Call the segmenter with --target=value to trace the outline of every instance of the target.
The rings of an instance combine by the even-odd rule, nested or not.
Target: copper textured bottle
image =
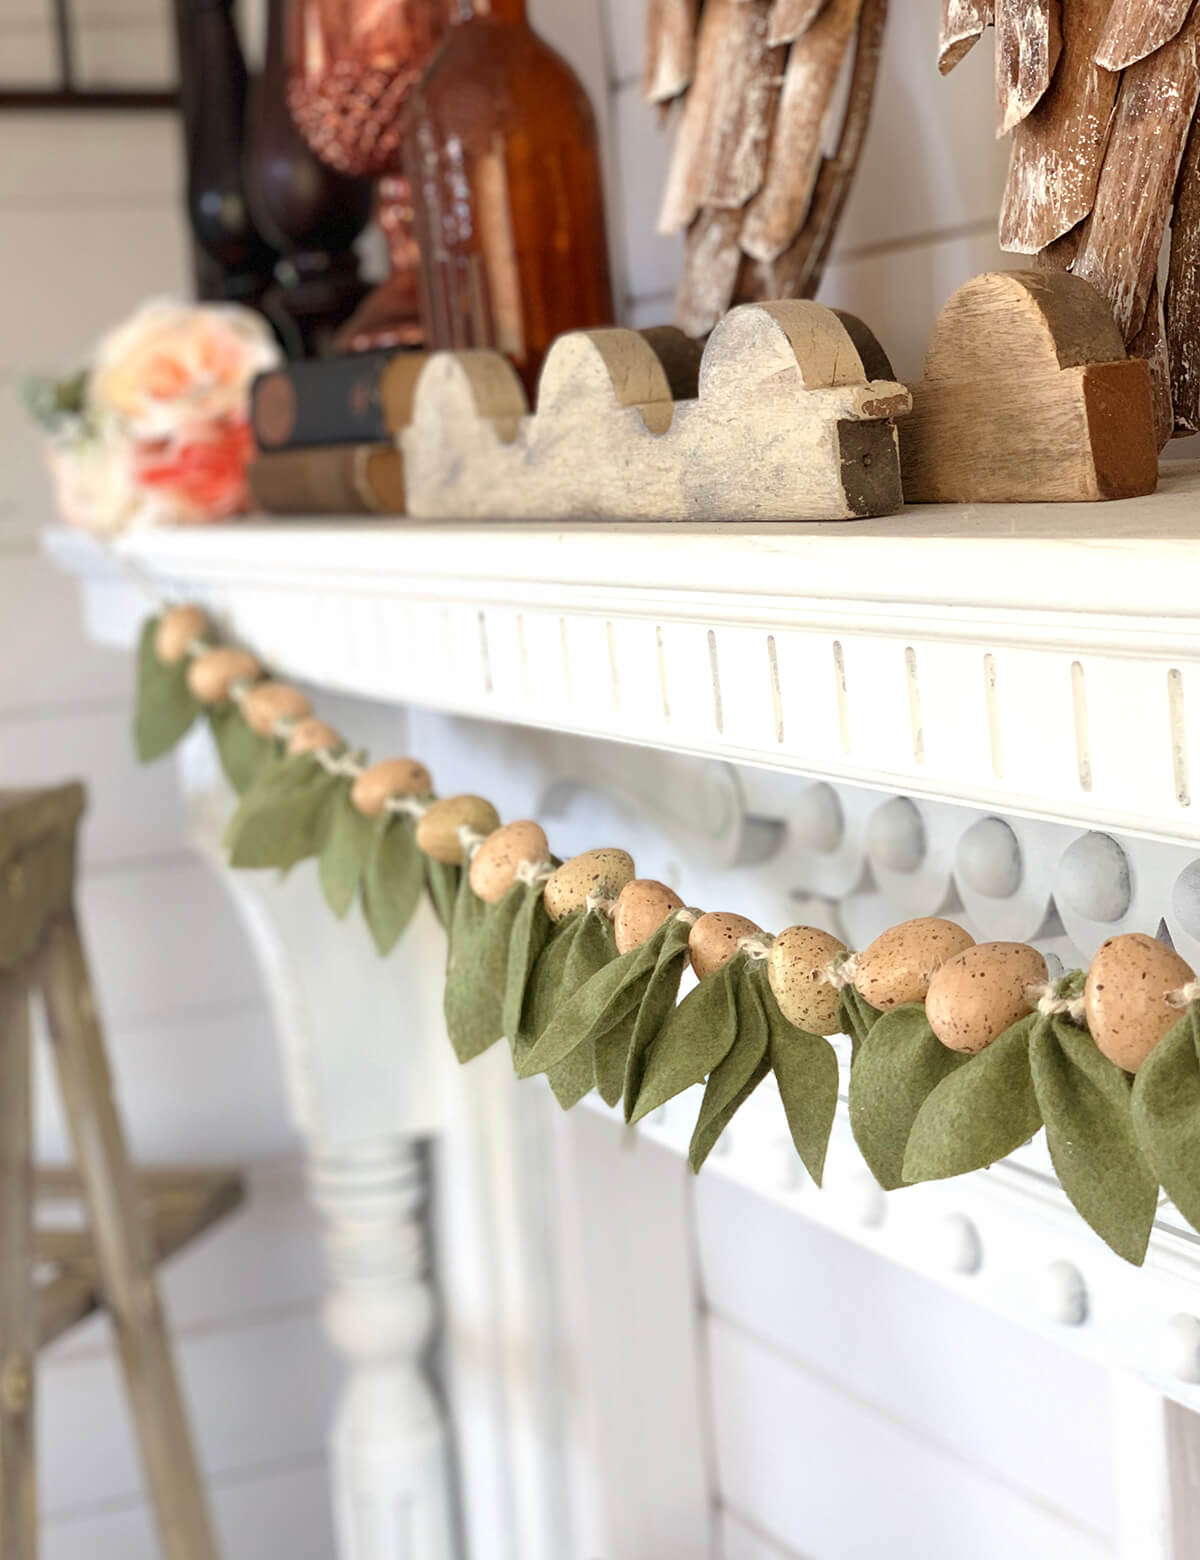
[[[452,30],[409,104],[402,161],[412,189],[421,262],[421,305],[427,340],[440,347],[493,347],[510,355],[531,392],[547,346],[561,331],[612,324],[613,309],[596,126],[588,97],[571,68],[529,27],[524,0],[494,0]]]

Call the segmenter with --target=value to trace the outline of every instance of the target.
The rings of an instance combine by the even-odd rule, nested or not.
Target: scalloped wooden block
[[[549,350],[539,382],[537,411],[531,416],[521,384],[506,359],[487,351],[440,352],[432,355],[418,382],[412,425],[403,433],[411,516],[424,519],[792,520],[852,518],[893,513],[902,505],[895,418],[909,411],[909,392],[897,382],[870,380],[847,328],[833,311],[811,301],[789,301],[736,307],[717,325],[697,365],[697,345],[673,329],[580,331],[561,336]]]
[[[944,503],[1107,500],[1148,494],[1157,487],[1158,453],[1149,370],[1143,359],[1129,359],[1107,302],[1088,282],[1064,272],[1031,271],[984,274],[967,283],[949,300],[937,321],[926,358],[924,380],[912,386],[913,411],[899,430],[906,501]]]

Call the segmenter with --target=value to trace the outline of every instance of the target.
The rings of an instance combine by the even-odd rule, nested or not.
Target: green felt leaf
[[[1029,1045],[1036,1014],[1017,1023],[938,1084],[921,1107],[911,1129],[903,1166],[904,1181],[912,1183],[951,1177],[984,1168],[1016,1150],[1037,1132],[1042,1123],[1032,1080]]]
[[[441,925],[448,931],[451,926],[460,879],[464,874],[461,868],[455,865],[438,862],[429,857],[425,857],[425,873],[426,883],[432,905]]]
[[[1200,1232],[1200,1010],[1193,1004],[1169,1033],[1155,1047],[1137,1073],[1132,1090],[1132,1115],[1137,1138],[1155,1174],[1183,1217]]]
[[[425,881],[425,858],[416,843],[414,824],[410,819],[385,813],[376,823],[362,879],[362,902],[364,916],[380,955],[386,955],[400,938],[415,912]]]
[[[828,1040],[793,1026],[779,1009],[767,979],[761,978],[763,1004],[769,1031],[768,1059],[776,1079],[793,1143],[810,1176],[819,1187],[822,1181],[825,1158],[837,1106],[839,1087],[839,1068],[836,1054]]]
[[[135,723],[135,741],[138,757],[143,762],[150,762],[171,750],[187,733],[201,709],[187,688],[187,658],[175,665],[166,665],[159,660],[155,651],[155,638],[160,618],[154,617],[144,623],[139,646]]]
[[[326,834],[319,860],[319,878],[326,901],[336,917],[344,918],[357,897],[373,836],[374,821],[360,813],[350,802],[350,782],[343,780],[332,801]]]
[[[512,926],[528,889],[517,882],[498,904],[486,904],[475,894],[465,873],[461,880],[452,923],[444,1000],[444,1012],[452,1045],[460,1062],[467,1062],[490,1047],[504,1034],[503,1005]]]
[[[615,940],[611,920],[601,913],[585,910],[565,919],[574,923],[572,932],[563,938],[566,953],[556,990],[552,996],[549,982],[541,988],[539,1001],[553,1004],[550,1016],[551,1022],[561,1007],[569,1002],[599,971],[616,958]],[[556,1097],[564,1109],[569,1108],[590,1091],[595,1081],[594,1050],[591,1039],[585,1039],[555,1065],[547,1069],[547,1078]]]
[[[689,1163],[694,1173],[698,1172],[737,1111],[771,1069],[768,1058],[769,1030],[760,987],[764,985],[752,971],[748,960],[740,960],[735,982],[737,1025],[734,1043],[709,1075],[699,1114],[689,1147]]]
[[[263,804],[275,801],[305,787],[324,771],[310,754],[294,757],[282,756],[264,769],[240,799],[226,827],[223,843],[227,850],[232,850],[244,823]]]
[[[510,942],[502,1015],[504,1032],[513,1043],[515,1057],[518,1044],[524,1049],[528,1042],[522,1039],[522,1015],[533,970],[549,938],[552,924],[545,909],[542,887],[526,887],[525,896],[514,919]]]
[[[863,998],[852,985],[843,989],[840,1006],[841,1031],[851,1039],[852,1061],[857,1055],[857,1051],[882,1013]]]
[[[1090,1034],[1062,1017],[1043,1017],[1034,1027],[1030,1042],[1032,1077],[1054,1167],[1068,1196],[1085,1221],[1119,1255],[1136,1266],[1144,1261],[1157,1205],[1158,1183],[1138,1144],[1132,1120],[1132,1085],[1129,1076],[1101,1054]]]
[[[314,765],[307,776],[285,787],[277,786],[264,791],[260,784],[250,788],[226,833],[231,865],[240,868],[278,868],[286,871],[299,862],[318,853],[322,847],[332,806],[336,803],[341,782]]]
[[[246,724],[237,705],[231,701],[210,708],[210,724],[222,768],[230,784],[239,796],[246,792],[266,769],[275,763],[279,755],[278,745],[273,739],[261,737]]]
[[[625,1015],[599,1034],[592,1037],[590,1043],[593,1056],[593,1076],[596,1089],[606,1105],[614,1108],[622,1098],[629,1048],[638,1017],[640,994]]]
[[[695,987],[669,1015],[648,1049],[642,1080],[629,1119],[636,1122],[688,1088],[704,1081],[726,1056],[737,1037],[738,1025],[736,993],[737,978],[746,957],[740,953]]]
[[[880,1186],[889,1191],[905,1185],[904,1170],[905,1153],[913,1123],[926,1100],[942,1080],[968,1062],[968,1058],[945,1047],[931,1031],[923,1004],[911,1003],[882,1014],[862,1042],[853,1062],[848,1094],[850,1121],[858,1147]]]
[[[638,1008],[628,1044],[623,1089],[623,1106],[626,1121],[631,1120],[634,1106],[642,1084],[647,1058],[659,1034],[676,1007],[680,982],[688,960],[689,923],[672,918],[667,924],[655,965]]]
[[[570,1109],[586,1096],[595,1085],[595,1073],[593,1047],[590,1042],[578,1047],[561,1062],[547,1071],[547,1079],[558,1103],[563,1110]]]

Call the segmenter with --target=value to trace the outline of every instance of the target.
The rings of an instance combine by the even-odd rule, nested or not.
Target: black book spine
[[[253,428],[259,447],[265,451],[335,444],[361,444],[387,441],[391,436],[382,392],[385,370],[396,354],[390,349],[327,358],[296,361],[285,367],[262,374],[253,383],[251,399]]]

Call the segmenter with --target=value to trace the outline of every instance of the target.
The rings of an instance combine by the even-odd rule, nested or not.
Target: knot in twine
[[[243,677],[231,682],[229,689],[229,697],[232,702],[240,705],[256,684],[256,678]]]
[[[766,960],[769,956],[774,939],[765,934],[753,934],[739,940],[736,946],[737,950],[753,961]]]
[[[617,905],[617,900],[601,893],[588,894],[585,904],[588,912],[598,912],[611,918]]]
[[[679,922],[690,927],[694,925],[700,918],[702,912],[693,908],[682,908],[675,913],[674,919]]]
[[[1195,1002],[1200,1001],[1200,982],[1193,981],[1186,984],[1178,990],[1168,993],[1165,999],[1169,1006],[1180,1010],[1185,1009]]]
[[[455,831],[461,846],[464,857],[468,861],[473,858],[487,837],[467,824],[460,824]]]
[[[1077,1027],[1086,1027],[1086,1010],[1082,987],[1082,976],[1068,976],[1056,983],[1038,983],[1026,987],[1025,995],[1038,1014],[1048,1017],[1065,1017]]]
[[[216,647],[202,638],[198,637],[191,640],[186,647],[186,653],[193,658],[198,658]]]
[[[313,755],[322,769],[331,776],[352,779],[358,778],[363,772],[362,767],[347,753],[337,755],[327,750],[322,749],[314,751]]]
[[[840,992],[853,984],[857,973],[857,954],[848,952],[836,956],[833,960],[821,973],[822,979]]]
[[[430,804],[421,801],[417,798],[409,796],[397,795],[388,798],[385,804],[385,810],[397,815],[406,815],[418,821],[428,810]]]
[[[537,887],[545,883],[553,874],[555,869],[552,863],[547,861],[536,862],[530,861],[521,861],[516,870],[516,879],[530,887]]]

